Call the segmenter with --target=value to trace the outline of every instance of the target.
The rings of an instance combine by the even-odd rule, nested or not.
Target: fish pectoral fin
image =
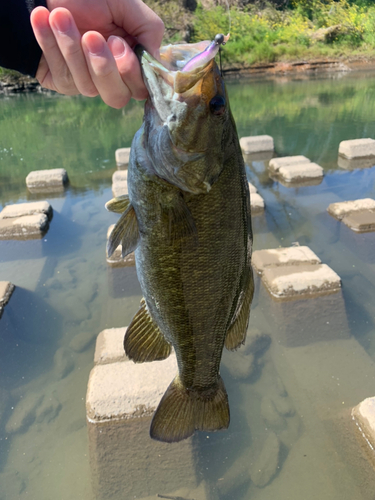
[[[172,244],[182,238],[191,237],[197,241],[198,235],[194,219],[182,195],[180,194],[174,197],[171,203],[162,206],[163,215],[167,219],[169,243]]]
[[[129,196],[127,195],[122,195],[120,196],[112,199],[105,204],[105,208],[109,211],[117,213],[122,213],[129,207],[130,203]]]
[[[229,350],[235,350],[243,344],[245,343],[250,312],[250,308],[254,292],[254,282],[251,267],[247,276],[247,285],[241,302],[236,312],[235,317],[227,332],[224,346]]]
[[[139,235],[138,224],[135,212],[133,206],[129,203],[127,208],[118,221],[110,235],[107,245],[107,253],[109,258],[120,244],[122,244],[122,256],[124,257],[136,249],[139,241]]]
[[[217,385],[205,391],[197,391],[185,388],[177,375],[168,388],[160,402],[156,410],[151,423],[150,434],[151,438],[165,442],[177,442],[187,438],[193,434],[195,430],[208,431],[215,431],[228,428],[230,420],[228,397],[223,381],[220,376]]]
[[[172,348],[156,324],[151,317],[147,309],[146,303],[144,298],[142,298],[140,308],[132,320],[126,332],[124,340],[124,346],[125,352],[129,359],[137,363],[149,362],[153,361],[166,359],[171,353]]]

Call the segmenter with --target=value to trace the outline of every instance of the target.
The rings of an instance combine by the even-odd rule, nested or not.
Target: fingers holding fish
[[[118,109],[126,105],[132,96],[130,89],[122,79],[116,64],[115,58],[109,48],[107,43],[102,35],[93,31],[89,31],[83,35],[81,43],[91,77],[101,97],[106,104],[110,106]]]
[[[142,100],[147,98],[148,92],[142,78],[140,66],[137,57],[127,42],[127,41],[120,37],[114,36],[110,36],[108,40],[108,46],[115,59],[117,67],[123,81],[130,91],[133,98],[137,100]]]

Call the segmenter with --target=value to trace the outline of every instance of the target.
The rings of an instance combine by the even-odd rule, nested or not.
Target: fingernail
[[[155,50],[153,54],[152,54],[154,58],[158,60],[159,61],[161,60],[160,55],[160,50],[158,49],[156,50]]]
[[[64,15],[59,14],[61,15],[56,15],[53,21],[57,29],[60,33],[66,33],[70,30],[72,25],[71,20],[69,15]]]
[[[119,58],[123,56],[125,54],[126,50],[126,45],[123,39],[119,37],[115,36],[110,36],[108,40],[108,44],[110,49],[112,53],[115,58]]]
[[[104,51],[104,48],[105,44],[103,39],[99,36],[87,36],[85,42],[89,51],[90,54],[98,56],[99,55]]]

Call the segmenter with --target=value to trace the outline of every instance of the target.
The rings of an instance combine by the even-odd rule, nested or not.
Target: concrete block
[[[5,206],[0,213],[0,219],[15,218],[24,216],[40,214],[45,214],[50,221],[52,219],[53,211],[51,205],[46,201],[39,201],[35,202],[22,203],[10,205]]]
[[[341,279],[334,271],[325,264],[320,264],[316,265],[306,264],[306,265],[274,267],[270,267],[265,269],[262,276],[262,281],[272,296],[279,299],[288,298],[299,296],[314,296],[339,291],[341,287]]]
[[[39,190],[46,191],[50,189],[53,191],[57,189],[64,189],[64,187],[68,182],[68,176],[66,170],[62,168],[58,168],[56,169],[42,170],[30,172],[26,178],[26,184],[28,188],[31,192],[38,192]]]
[[[257,189],[252,183],[248,182],[249,190],[250,194],[253,193],[257,193]]]
[[[321,264],[321,261],[317,255],[307,246],[295,246],[293,247],[281,248],[262,250],[254,251],[252,257],[252,263],[255,270],[261,275],[267,267],[276,267],[288,265],[313,264]]]
[[[306,163],[310,163],[310,160],[304,156],[300,155],[296,156],[294,156],[275,158],[271,159],[269,163],[269,169],[274,172],[276,172],[282,167],[290,166],[295,165]]]
[[[126,147],[128,148],[120,148],[115,151],[115,154],[116,164],[119,169],[126,168],[129,162],[131,147]]]
[[[368,445],[372,452],[371,454],[373,454],[375,450],[375,397],[369,397],[360,403],[352,409],[352,418],[356,424],[359,431],[364,441]],[[375,463],[375,456],[374,461]]]
[[[91,372],[87,392],[86,407],[88,423],[90,459],[94,494],[97,499],[138,498],[165,494],[183,487],[192,489],[197,487],[196,460],[192,438],[172,445],[155,441],[148,436],[152,415],[165,391],[177,372],[176,356],[172,355],[166,360],[142,364],[135,364],[131,362],[118,362],[96,365]]]
[[[125,353],[123,345],[124,338],[127,328],[126,326],[122,328],[116,328],[106,329],[101,332],[100,333],[97,338],[94,359],[94,364],[104,364],[123,361],[127,361],[128,359]]]
[[[244,137],[240,138],[240,145],[243,153],[248,154],[274,150],[274,142],[272,137],[268,135],[262,135],[260,136],[252,136]]]
[[[111,256],[112,257],[108,257],[108,253],[106,251],[106,259],[108,264],[112,267],[116,267],[135,266],[135,256],[134,252],[131,253],[123,258],[122,255],[122,245],[120,244]],[[113,224],[108,228],[107,235],[107,239],[108,239],[115,225]]]
[[[15,285],[8,281],[0,281],[0,319],[2,314],[4,306],[7,304],[15,288]]]
[[[282,177],[284,181],[289,183],[302,182],[311,180],[322,179],[323,177],[323,168],[316,164],[317,163],[303,163],[292,165],[282,166],[278,168],[277,174]]]
[[[350,201],[341,202],[330,204],[328,208],[328,213],[337,219],[340,220],[349,215],[351,215],[355,212],[370,211],[375,211],[375,200],[370,198],[364,198],[366,199],[361,199]]]
[[[22,240],[42,238],[48,230],[49,224],[47,216],[43,214],[38,214],[34,215],[30,215],[17,218],[0,218],[0,239],[18,239]]]
[[[261,163],[265,164],[262,166],[267,166],[269,161],[274,157],[274,151],[262,151],[264,152],[259,152],[247,154],[243,153],[243,155],[245,162],[248,166],[252,165],[254,161],[254,163]]]
[[[264,199],[257,193],[251,193],[250,198],[251,207],[251,211],[252,215],[256,215],[263,212],[265,207]]]
[[[127,170],[119,170],[114,173],[112,177],[112,192],[115,198],[116,197],[123,195],[128,194],[127,175]]]
[[[339,155],[345,156],[347,158],[352,159],[357,158],[370,157],[375,156],[375,140],[370,138],[366,138],[362,139],[358,139],[352,140],[342,141],[339,146]]]

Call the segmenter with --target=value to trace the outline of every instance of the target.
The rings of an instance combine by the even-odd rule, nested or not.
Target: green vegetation
[[[194,42],[212,38],[219,32],[227,33],[230,29],[231,37],[223,53],[224,63],[246,65],[305,59],[351,57],[375,57],[375,6],[373,0],[277,0],[267,2],[247,3],[240,7],[231,0],[230,17],[227,9],[221,6],[206,8],[199,4],[194,13],[186,13],[185,17],[177,14],[182,11],[176,8],[181,0],[171,0],[167,2],[159,2],[148,0],[148,4],[157,11],[164,21],[167,29],[165,43],[174,42],[188,34],[189,41]]]

